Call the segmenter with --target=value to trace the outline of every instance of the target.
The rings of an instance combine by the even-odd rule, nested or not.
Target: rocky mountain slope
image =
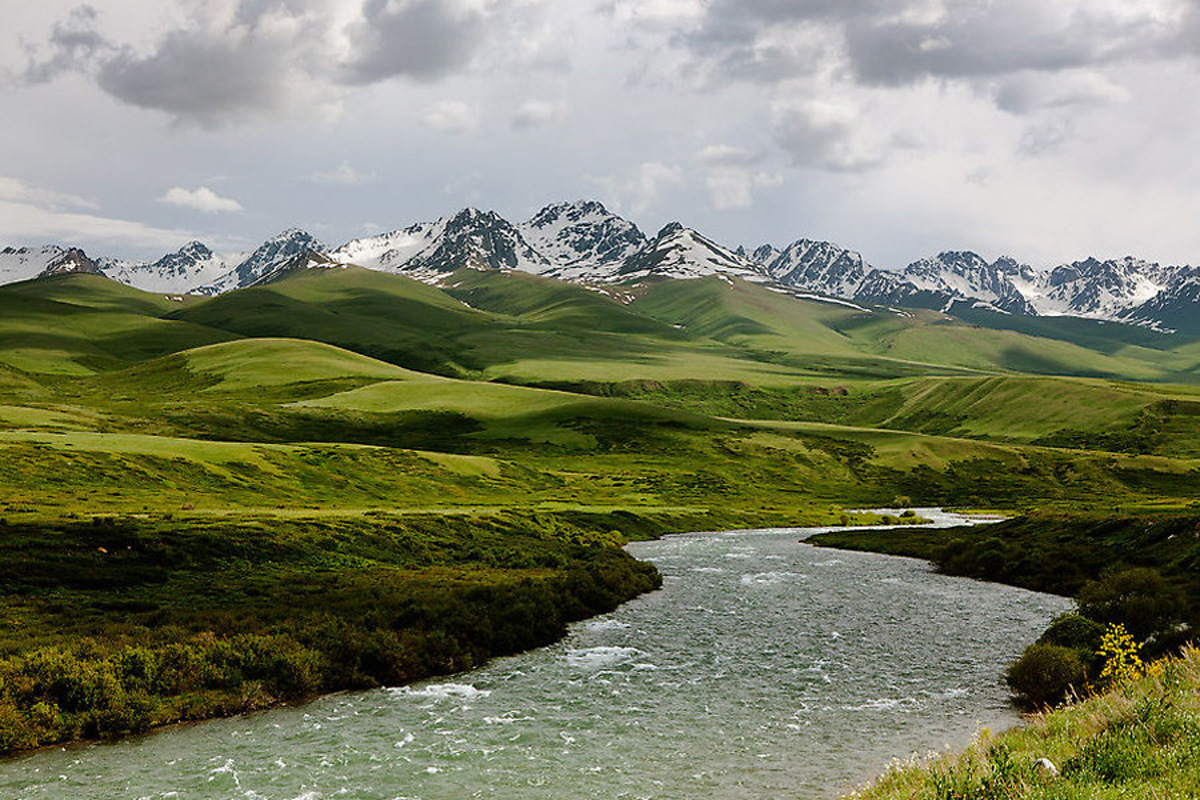
[[[649,239],[637,226],[594,201],[549,204],[527,221],[515,225],[496,213],[469,208],[448,217],[358,239],[331,250],[305,231],[292,229],[275,236],[248,255],[221,256],[196,241],[153,262],[94,261],[76,247],[8,248],[0,252],[0,282],[6,283],[64,271],[96,271],[127,284],[153,292],[215,294],[251,285],[304,265],[352,264],[436,282],[457,269],[516,270],[592,285],[723,275],[770,283],[797,291],[871,304],[951,310],[958,302],[1016,315],[1067,315],[1125,322],[1165,330],[1200,329],[1200,269],[1187,266],[1167,266],[1130,257],[1106,260],[1090,258],[1042,271],[1006,256],[991,262],[970,251],[946,251],[896,270],[873,267],[858,253],[829,242],[801,238],[781,248],[766,243],[752,250],[727,248],[699,232],[674,222]]]
[[[24,247],[20,248],[6,247],[0,251],[0,284],[11,283],[46,276],[74,272],[101,274],[103,270],[79,248],[48,245],[38,248]]]

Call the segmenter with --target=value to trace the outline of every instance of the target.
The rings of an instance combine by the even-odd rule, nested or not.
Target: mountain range
[[[1048,269],[1037,269],[1006,256],[991,262],[970,251],[947,251],[896,270],[871,266],[858,253],[829,242],[801,238],[784,247],[729,248],[680,223],[670,223],[652,237],[595,201],[550,204],[524,223],[513,224],[496,213],[468,208],[455,215],[330,247],[298,228],[284,231],[246,255],[222,256],[195,240],[153,262],[93,259],[76,247],[53,246],[0,249],[0,284],[71,271],[98,273],[137,288],[160,293],[214,295],[261,283],[292,269],[349,264],[412,277],[436,284],[458,269],[519,270],[571,282],[597,286],[722,275],[769,284],[780,289],[866,304],[953,310],[957,303],[1002,314],[1037,316],[1075,316],[1140,325],[1162,331],[1200,332],[1200,267],[1162,265],[1130,257],[1104,260],[1089,258]]]

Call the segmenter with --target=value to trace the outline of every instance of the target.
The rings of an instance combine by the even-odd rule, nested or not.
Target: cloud
[[[39,244],[48,241],[67,242],[91,247],[99,244],[129,246],[144,248],[175,248],[183,241],[198,238],[194,232],[159,228],[139,222],[74,211],[64,211],[64,206],[96,210],[96,204],[72,195],[31,186],[18,179],[0,176],[0,238],[9,242]]]
[[[1190,0],[1143,0],[1134,4],[1120,0],[996,0],[984,3],[973,0],[801,0],[711,0],[693,30],[683,30],[672,40],[723,80],[736,79],[773,83],[839,75],[865,86],[892,87],[912,84],[927,79],[972,81],[1003,78],[1019,73],[1098,69],[1110,65],[1196,58],[1200,41],[1200,4]]]
[[[320,25],[314,15],[290,12],[285,6],[254,10],[253,4],[242,4],[231,17],[210,16],[196,21],[195,26],[169,32],[146,54],[125,46],[104,62],[97,72],[98,85],[112,96],[131,105],[168,112],[178,118],[212,128],[232,119],[270,116],[317,105],[329,99],[329,88],[314,80],[323,68]]]
[[[753,192],[754,188],[774,187],[782,185],[783,179],[781,175],[764,171],[754,171],[734,166],[722,166],[710,169],[705,177],[705,184],[708,190],[713,207],[718,210],[744,209],[753,206]]]
[[[33,187],[19,179],[0,175],[0,201],[23,203],[50,210],[58,210],[64,207],[73,207],[94,210],[98,208],[96,203],[74,195]]]
[[[674,27],[701,21],[704,15],[704,4],[699,0],[616,0],[610,4],[608,10],[617,22],[622,23],[661,25]]]
[[[753,189],[781,185],[783,180],[781,175],[754,167],[765,159],[762,154],[757,154],[737,146],[725,144],[705,146],[697,155],[697,160],[704,168],[704,181],[713,207],[718,210],[742,209],[753,206]]]
[[[179,120],[211,128],[233,121],[311,114],[315,110],[325,117],[335,114],[351,89],[400,77],[428,83],[465,69],[486,42],[492,11],[510,0],[216,0],[190,5],[191,17],[142,47],[108,41],[95,30],[100,15],[92,6],[82,6],[54,27],[45,44],[30,51],[23,79],[29,84],[46,82],[71,70],[93,77],[103,91],[129,105],[166,112]]]
[[[888,150],[874,139],[866,115],[851,103],[815,100],[801,103],[783,102],[777,103],[772,110],[772,128],[777,144],[790,155],[795,165],[844,172],[863,171],[881,165]]]
[[[704,164],[725,166],[750,164],[761,160],[761,156],[755,155],[740,147],[726,144],[705,146],[697,155],[698,160]]]
[[[158,198],[159,202],[180,207],[188,208],[211,214],[216,213],[242,211],[243,207],[235,200],[221,197],[207,187],[203,187],[193,190],[189,190],[179,187],[172,187],[162,197]]]
[[[307,177],[313,183],[329,185],[356,186],[375,180],[375,175],[363,175],[354,170],[347,161],[343,161],[337,168],[329,172],[314,172]]]
[[[1132,97],[1128,90],[1102,75],[1093,72],[1053,75],[1049,76],[1030,72],[1022,72],[1006,78],[994,87],[994,99],[997,107],[1010,113],[1024,115],[1050,109],[1074,109],[1128,102]]]
[[[590,179],[602,188],[606,204],[619,211],[626,209],[635,214],[643,214],[658,204],[666,191],[682,187],[686,183],[683,169],[675,165],[669,165],[659,161],[649,161],[641,164],[624,179],[608,177]]]
[[[32,84],[45,83],[64,73],[87,70],[105,54],[113,49],[111,44],[94,29],[99,14],[93,6],[84,5],[71,10],[67,20],[55,24],[47,42],[49,55],[39,59],[35,48],[30,51],[29,62],[24,73],[25,81]]]
[[[513,115],[511,121],[512,127],[519,129],[526,129],[544,127],[557,123],[564,118],[566,111],[565,106],[541,100],[529,100],[522,104]]]
[[[355,56],[344,65],[344,80],[351,84],[368,84],[400,76],[422,81],[431,81],[448,75],[466,66],[481,46],[486,30],[487,11],[482,5],[459,0],[367,0],[362,10],[362,20],[352,28],[351,37],[355,44]]]
[[[429,109],[422,115],[421,120],[426,126],[438,132],[457,135],[473,133],[479,125],[479,115],[476,109],[465,102],[457,101],[442,101]]]
[[[1017,152],[1022,155],[1032,157],[1038,157],[1059,152],[1070,138],[1072,133],[1071,127],[1069,123],[1053,123],[1034,125],[1026,130],[1018,143]]]

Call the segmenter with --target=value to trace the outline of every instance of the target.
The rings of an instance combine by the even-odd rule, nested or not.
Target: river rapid
[[[42,751],[0,764],[0,797],[34,800],[236,798],[240,800],[419,800],[582,798],[829,798],[851,789],[881,771],[894,759],[965,744],[980,727],[1003,728],[1018,722],[1000,677],[1005,665],[1071,604],[1064,598],[936,574],[923,561],[811,547],[800,540],[818,529],[775,529],[690,534],[630,545],[632,554],[655,563],[665,576],[664,589],[631,601],[611,614],[575,625],[565,640],[446,680],[323,698],[307,705],[166,730],[128,741]],[[957,518],[937,512],[937,524],[953,524]]]

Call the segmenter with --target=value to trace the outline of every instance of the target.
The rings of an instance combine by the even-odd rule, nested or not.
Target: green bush
[[[1088,677],[1087,669],[1076,650],[1058,645],[1036,643],[1026,648],[1022,656],[1009,667],[1006,674],[1007,683],[1018,695],[1019,700],[1033,708],[1060,703],[1066,699],[1073,690],[1080,690],[1086,685]]]
[[[1152,637],[1163,637],[1183,620],[1186,612],[1186,601],[1183,593],[1154,568],[1136,567],[1108,573],[1099,580],[1086,583],[1078,595],[1080,614],[1098,622],[1123,624],[1136,641],[1144,642]]]
[[[1056,618],[1037,640],[1039,644],[1048,644],[1094,652],[1099,649],[1104,630],[1104,626],[1091,619],[1078,614],[1065,614]]]

